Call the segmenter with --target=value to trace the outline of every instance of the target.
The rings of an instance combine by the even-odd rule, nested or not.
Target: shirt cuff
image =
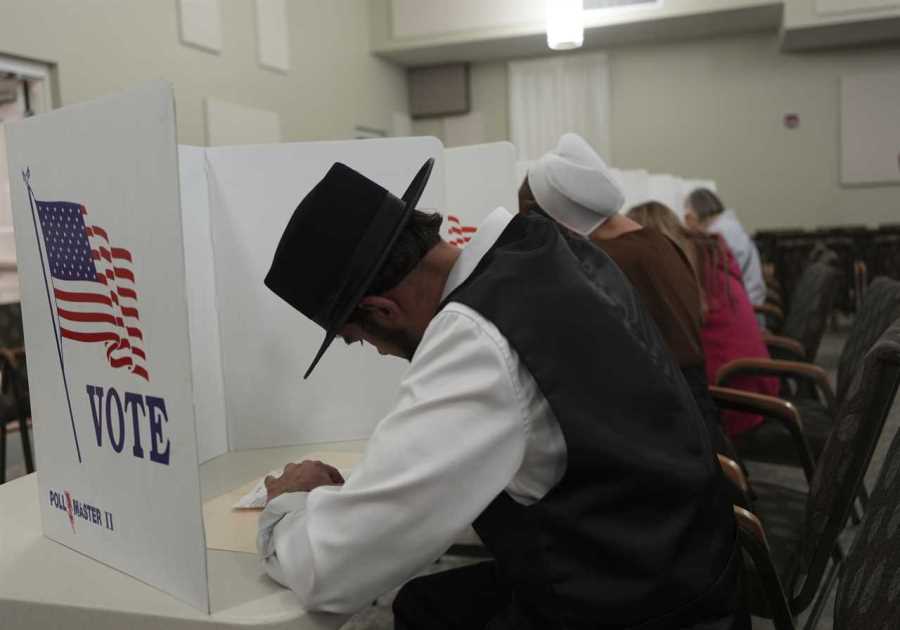
[[[288,514],[295,512],[304,512],[308,494],[308,492],[293,492],[279,495],[268,503],[259,517],[257,539],[257,550],[263,560],[270,558],[275,552],[274,530],[276,525]]]

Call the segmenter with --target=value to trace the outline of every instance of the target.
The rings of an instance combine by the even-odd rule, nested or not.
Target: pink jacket
[[[740,270],[733,255],[725,243],[720,240],[721,250],[726,257],[727,273],[718,264],[715,269],[710,264],[706,280],[706,293],[707,311],[701,331],[701,336],[706,362],[707,377],[710,383],[714,383],[717,371],[728,362],[740,358],[770,358],[759,325],[743,283]],[[779,392],[779,382],[777,378],[757,376],[745,376],[732,379],[727,386],[756,393],[776,396]],[[762,423],[762,417],[754,414],[724,410],[721,416],[726,433],[733,437]]]

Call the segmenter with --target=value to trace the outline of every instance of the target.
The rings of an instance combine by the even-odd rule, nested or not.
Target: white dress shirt
[[[348,613],[360,609],[388,590],[395,588],[438,558],[500,492],[506,491],[514,500],[528,505],[542,498],[562,477],[566,468],[566,447],[562,432],[544,396],[503,335],[492,323],[467,306],[452,301],[430,322],[402,381],[395,407],[377,424],[362,459],[343,486],[322,486],[308,493],[288,493],[271,500],[259,519],[258,547],[268,575],[295,592],[306,609]],[[513,217],[500,207],[490,214],[457,260],[448,277],[444,297],[464,282]]]
[[[758,249],[739,221],[733,210],[728,209],[717,216],[709,223],[706,229],[709,233],[720,234],[731,250],[741,269],[744,285],[752,305],[759,305],[764,303],[766,298],[766,289]]]

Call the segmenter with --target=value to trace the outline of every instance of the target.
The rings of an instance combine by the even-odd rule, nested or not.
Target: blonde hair
[[[727,257],[717,236],[704,234],[686,227],[671,208],[658,201],[650,201],[630,208],[626,216],[645,227],[655,229],[669,238],[684,254],[691,266],[702,297],[704,312],[706,308],[706,295],[710,287],[710,282],[715,276],[716,269],[727,272]]]
[[[657,201],[649,201],[633,207],[626,213],[628,217],[643,226],[655,229],[670,238],[682,251],[690,262],[695,274],[698,273],[697,254],[696,249],[691,240],[691,235],[689,231],[680,221],[675,213],[666,205]]]

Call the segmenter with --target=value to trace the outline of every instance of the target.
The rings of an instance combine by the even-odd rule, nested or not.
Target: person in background
[[[718,235],[708,235],[685,227],[670,208],[659,202],[651,201],[632,208],[627,216],[642,225],[659,231],[675,242],[691,262],[698,287],[704,298],[704,316],[701,334],[708,379],[713,382],[720,367],[737,358],[769,358],[753,309],[741,278],[741,274],[734,257]],[[762,423],[762,416],[727,410],[722,413],[722,421],[727,434],[732,438]],[[746,391],[774,396],[778,394],[780,384],[776,378],[757,376],[743,376],[735,379],[730,385]]]
[[[699,229],[707,233],[720,235],[729,247],[739,266],[743,283],[752,305],[762,305],[766,298],[766,288],[758,249],[739,221],[734,211],[726,208],[718,196],[707,188],[698,188],[689,194],[685,203],[685,222],[691,229]]]
[[[531,166],[519,192],[520,213],[540,211],[571,231],[586,237],[608,255],[626,275],[659,329],[682,372],[706,421],[716,450],[730,455],[734,452],[722,435],[718,408],[709,393],[700,331],[702,314],[701,295],[688,259],[671,241],[658,231],[644,228],[618,211],[624,203],[624,195],[601,157],[578,134],[568,133],[561,137],[556,149],[544,155]]]

